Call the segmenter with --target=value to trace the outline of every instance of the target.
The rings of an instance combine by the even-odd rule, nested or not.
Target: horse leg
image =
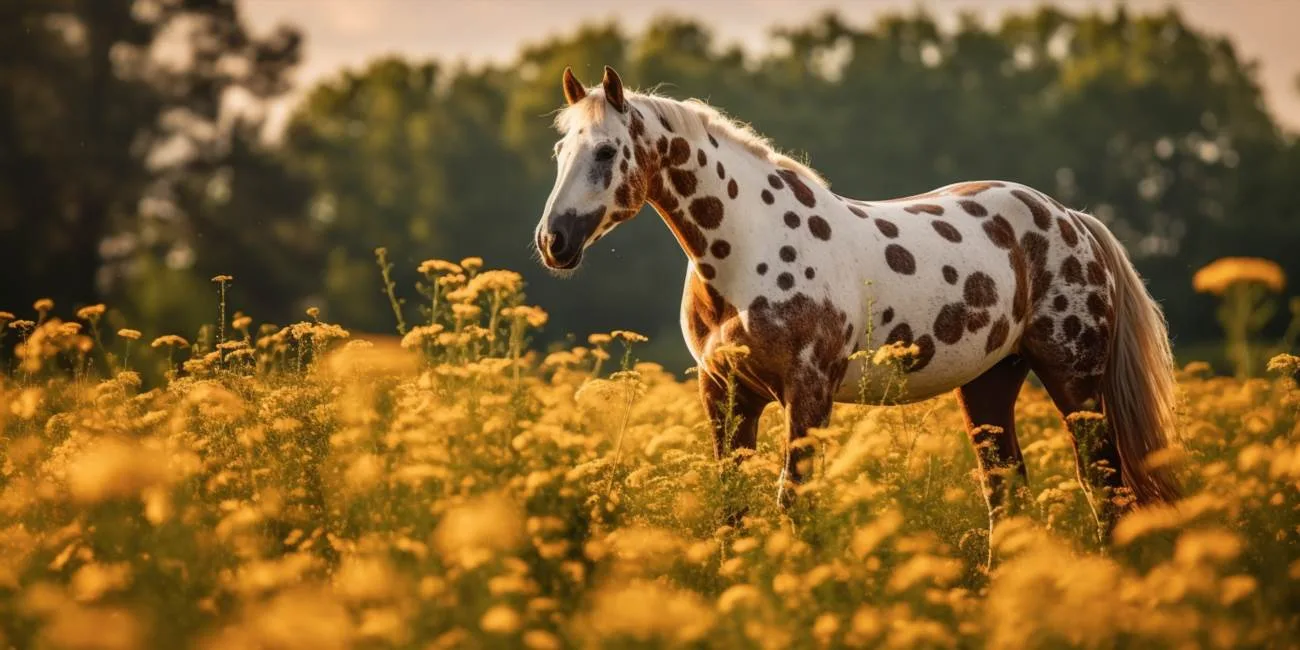
[[[976,457],[981,474],[984,493],[989,512],[991,530],[1002,518],[1018,513],[1020,504],[1019,489],[1027,485],[1027,474],[1015,429],[1014,406],[1029,369],[1029,364],[1021,357],[1012,355],[1006,358],[957,390],[957,398],[964,412],[967,431],[976,452]]]
[[[829,422],[833,399],[832,391],[829,382],[803,382],[795,381],[792,389],[787,390],[784,402],[789,435],[787,446],[786,461],[778,485],[778,502],[787,509],[794,501],[794,489],[787,489],[787,480],[796,486],[803,483],[812,471],[813,450],[803,442],[810,428],[826,426]]]
[[[749,389],[739,382],[710,372],[701,372],[699,376],[699,386],[701,398],[709,418],[713,433],[715,457],[720,461],[729,457],[738,449],[754,450],[756,446],[759,419],[764,408],[770,400]]]
[[[734,379],[707,372],[700,372],[699,385],[701,397],[712,428],[715,455],[721,468],[724,490],[729,483],[727,478],[743,457],[732,455],[739,449],[754,450],[756,446],[759,421],[765,406],[770,400],[747,388]],[[724,517],[729,525],[739,526],[748,508],[737,505],[728,496],[724,501]]]
[[[1108,539],[1123,508],[1115,501],[1123,486],[1121,461],[1114,433],[1101,416],[1101,372],[1081,374],[1076,370],[1058,365],[1035,362],[1031,364],[1065,421],[1074,449],[1078,481],[1084,490],[1098,528],[1099,538],[1103,541]]]

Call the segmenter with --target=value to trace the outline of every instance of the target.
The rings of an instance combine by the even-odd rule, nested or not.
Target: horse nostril
[[[564,249],[566,241],[563,233],[556,231],[552,231],[549,236],[548,249],[549,253],[554,257],[559,255]]]

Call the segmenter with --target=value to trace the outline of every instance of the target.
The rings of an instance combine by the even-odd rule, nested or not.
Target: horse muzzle
[[[606,210],[602,206],[594,210],[580,215],[573,209],[560,214],[552,214],[546,221],[548,227],[538,232],[536,244],[544,264],[549,268],[557,270],[572,270],[580,264],[586,244],[600,223]]]

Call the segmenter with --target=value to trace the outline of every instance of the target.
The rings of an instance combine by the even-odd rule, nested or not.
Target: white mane
[[[657,115],[667,120],[674,130],[698,141],[712,134],[716,139],[729,141],[742,147],[779,168],[790,170],[823,187],[829,186],[824,178],[808,166],[776,150],[769,140],[755,131],[748,125],[728,117],[715,108],[698,99],[678,100],[654,94],[627,91],[625,97],[631,105],[641,110],[644,119],[655,119],[650,115]],[[585,99],[560,111],[555,120],[556,127],[563,133],[604,120],[607,105],[602,88],[591,89]]]

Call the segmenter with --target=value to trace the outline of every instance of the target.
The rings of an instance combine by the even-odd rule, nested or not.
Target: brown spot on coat
[[[926,213],[937,216],[945,214],[942,206],[932,204],[922,203],[920,204],[915,204],[904,207],[904,210],[913,214],[919,214]]]
[[[631,194],[631,189],[628,183],[624,182],[617,187],[615,191],[615,204],[621,207],[631,207],[632,203]]]
[[[707,155],[703,149],[699,149],[697,152],[697,162],[700,167],[706,166],[708,161]]]
[[[1075,247],[1078,243],[1078,235],[1073,225],[1066,218],[1057,218],[1057,224],[1063,241],[1071,248]]]
[[[984,222],[982,228],[992,243],[999,248],[1010,249],[1015,243],[1015,239],[1014,230],[1006,219],[1000,215],[995,215],[991,220]]]
[[[1009,258],[1013,271],[1015,279],[1012,314],[1016,323],[1022,322],[1027,315],[1029,296],[1029,271],[1024,252],[1017,247],[1009,253]]]
[[[990,276],[980,271],[976,271],[969,275],[964,284],[963,297],[967,304],[973,307],[990,307],[999,300],[995,282]]]
[[[884,219],[878,218],[874,220],[875,227],[884,235],[889,238],[896,238],[899,234],[898,227],[893,223]]]
[[[1020,189],[1013,189],[1010,193],[1027,206],[1032,216],[1035,225],[1042,230],[1049,230],[1052,224],[1052,216],[1050,210],[1046,206],[1030,193]]]
[[[696,174],[692,171],[678,168],[671,168],[667,171],[670,182],[675,192],[683,197],[688,197],[694,194],[698,183]]]
[[[914,342],[918,349],[918,353],[911,364],[906,370],[909,373],[917,372],[928,366],[934,356],[936,347],[933,338],[930,334],[925,334],[917,338]]]
[[[1064,295],[1057,295],[1053,301],[1053,308],[1057,311],[1065,311],[1069,305],[1069,299]]]
[[[1082,285],[1086,284],[1083,268],[1076,256],[1070,255],[1062,263],[1060,267],[1060,273],[1063,280],[1068,284],[1077,284]]]
[[[770,205],[774,203],[774,195],[767,189],[762,189],[761,195],[762,201],[766,204]]]
[[[799,202],[807,207],[815,207],[816,203],[815,193],[794,171],[783,169],[777,172],[787,183],[795,197]]]
[[[1048,246],[1048,240],[1040,234],[1033,232],[1027,232],[1021,239],[1021,247],[1024,249],[1029,266],[1030,278],[1030,302],[1036,305],[1046,293],[1050,287],[1054,275],[1046,269],[1046,261]]]
[[[811,280],[815,278],[816,272],[813,267],[806,267],[804,274],[806,279]]]
[[[985,347],[986,353],[991,353],[1001,348],[1006,342],[1009,332],[1009,322],[1005,316],[1001,316],[993,325],[987,337]]]
[[[894,316],[894,309],[891,307],[885,309],[882,313],[882,324],[889,324],[892,320]]]
[[[725,179],[725,169],[723,163],[719,160],[716,164],[716,172],[720,180]]]
[[[706,237],[696,224],[688,220],[679,211],[665,217],[666,222],[685,250],[693,257],[698,257],[704,254],[708,243]]]
[[[900,274],[907,275],[911,275],[915,273],[916,267],[915,258],[907,249],[900,245],[896,244],[889,244],[885,250],[885,256],[888,266],[894,271]]]
[[[1033,340],[1043,342],[1050,340],[1054,333],[1054,323],[1051,318],[1044,316],[1040,316],[1031,323],[1029,330],[1029,335]]]
[[[955,303],[947,303],[941,308],[935,320],[933,329],[935,338],[942,342],[950,345],[958,342],[962,337],[965,325],[967,311],[964,303]]]
[[[980,193],[988,189],[995,188],[1005,187],[1005,184],[997,181],[977,181],[957,184],[948,189],[948,193],[960,196],[972,196]]]
[[[885,344],[890,345],[897,343],[901,343],[904,345],[910,345],[913,341],[913,334],[910,326],[906,323],[900,323],[892,328],[886,337]]]
[[[737,198],[738,194],[738,186],[736,181],[733,177],[728,183],[727,189],[729,198],[733,199]]]
[[[829,223],[824,219],[817,215],[812,215],[807,218],[808,227],[813,236],[824,241],[829,240],[831,236],[831,229]]]
[[[768,265],[765,263],[759,263],[756,268],[756,272],[760,275],[765,275],[768,269]]]
[[[1099,293],[1094,292],[1087,295],[1086,304],[1090,315],[1099,321],[1103,321],[1108,320],[1109,304]]]
[[[801,219],[798,214],[792,211],[787,211],[784,215],[784,222],[786,226],[792,229],[798,228],[801,224]]]
[[[972,333],[978,332],[979,330],[988,325],[991,320],[990,312],[987,310],[972,311],[968,310],[966,325],[968,331]]]
[[[788,245],[780,247],[779,256],[781,260],[788,263],[792,262],[796,259],[797,255],[796,249],[793,246]]]
[[[854,205],[847,205],[849,211],[858,217],[864,219],[868,219],[868,214],[863,210],[859,207]]]
[[[720,225],[724,214],[723,204],[718,198],[710,196],[695,198],[690,202],[689,211],[696,222],[706,229],[714,229]]]
[[[665,164],[671,167],[682,165],[689,161],[691,154],[691,145],[683,138],[677,137],[672,140],[668,153],[665,158]]]
[[[778,276],[777,281],[778,287],[783,290],[790,290],[794,284],[794,278],[792,274],[788,272],[783,272]]]
[[[731,251],[731,245],[726,240],[718,239],[713,242],[710,247],[710,251],[715,258],[722,259],[728,257]]]
[[[713,280],[716,276],[716,269],[711,264],[705,263],[700,263],[697,267],[702,277],[703,277],[707,280]]]
[[[1082,324],[1079,318],[1075,315],[1070,315],[1063,321],[1063,330],[1065,334],[1069,339],[1073,339],[1078,336],[1082,329]]]
[[[963,199],[958,201],[959,206],[970,215],[976,217],[985,217],[988,215],[988,211],[983,205],[976,201],[968,199]]]
[[[707,136],[711,145],[716,148],[720,145],[719,144],[715,137],[711,133]]]
[[[962,235],[955,227],[948,223],[943,221],[936,220],[931,222],[932,227],[940,236],[949,241],[954,243],[958,243],[962,241]]]
[[[955,268],[949,265],[942,266],[942,274],[945,281],[949,284],[956,284],[959,278],[959,274]]]
[[[782,189],[784,185],[779,177],[775,174],[769,174],[767,177],[770,186],[774,189],[778,190]]]
[[[1094,259],[1086,265],[1087,278],[1089,283],[1094,286],[1103,286],[1107,284],[1106,274],[1103,266]]]

